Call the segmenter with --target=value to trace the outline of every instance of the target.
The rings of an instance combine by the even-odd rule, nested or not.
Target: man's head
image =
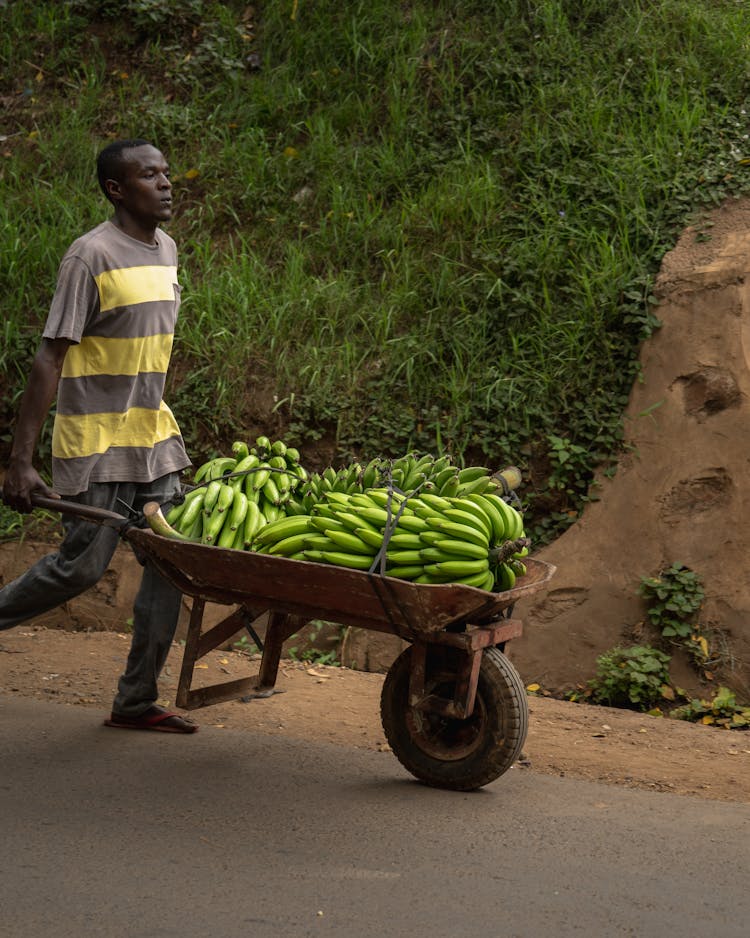
[[[172,214],[171,185],[169,181],[169,167],[163,154],[148,141],[140,139],[115,141],[102,150],[97,159],[97,172],[99,183],[105,195],[114,205],[116,214],[124,214],[140,226],[149,227],[170,219]]]

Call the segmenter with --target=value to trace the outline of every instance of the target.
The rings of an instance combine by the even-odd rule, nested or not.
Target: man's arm
[[[31,510],[30,493],[39,492],[48,497],[58,497],[45,483],[32,465],[40,432],[56,394],[65,356],[71,341],[63,338],[49,339],[43,338],[33,362],[29,379],[21,400],[15,433],[8,467],[3,487],[3,497],[7,504],[16,510],[26,513]]]

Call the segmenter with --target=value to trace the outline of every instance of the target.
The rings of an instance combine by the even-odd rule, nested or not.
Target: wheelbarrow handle
[[[45,509],[75,516],[84,520],[110,527],[119,528],[128,523],[128,519],[117,513],[108,510],[55,498],[51,498],[34,493],[32,493],[30,501],[34,507]]]

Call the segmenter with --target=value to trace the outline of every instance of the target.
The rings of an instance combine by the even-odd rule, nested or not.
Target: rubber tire
[[[407,648],[393,663],[385,678],[381,695],[381,720],[387,740],[396,758],[413,776],[430,786],[459,791],[473,791],[495,780],[512,766],[521,753],[528,729],[528,703],[525,688],[518,673],[505,655],[496,648],[486,649],[482,654],[475,707],[473,719],[478,722],[474,747],[467,756],[446,760],[427,752],[410,730],[408,695],[411,655],[411,648]],[[446,722],[458,727],[467,721],[452,720]]]

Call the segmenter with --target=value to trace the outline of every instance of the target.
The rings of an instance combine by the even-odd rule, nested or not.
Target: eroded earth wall
[[[685,232],[674,250],[666,256],[657,282],[658,314],[663,326],[641,348],[642,379],[633,387],[624,424],[629,450],[612,479],[601,479],[594,491],[600,499],[587,506],[582,518],[554,543],[536,555],[558,566],[547,595],[517,604],[517,611],[524,618],[525,633],[508,651],[525,681],[536,681],[556,691],[583,682],[595,674],[597,657],[623,640],[630,642],[639,635],[646,608],[637,591],[642,576],[651,576],[678,560],[699,574],[707,596],[700,617],[704,627],[716,630],[715,640],[722,646],[723,669],[714,678],[750,695],[750,587],[748,582],[750,462],[750,201],[733,201]]]

